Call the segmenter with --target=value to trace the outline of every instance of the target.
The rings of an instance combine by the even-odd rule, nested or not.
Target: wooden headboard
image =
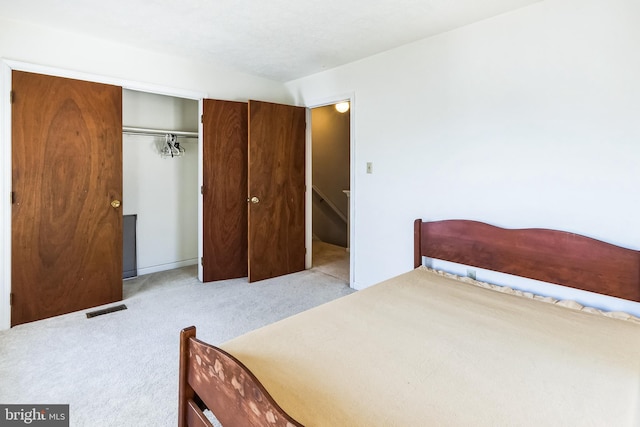
[[[428,257],[515,275],[635,301],[640,301],[640,251],[617,246],[577,234],[547,229],[506,229],[479,222],[466,220],[451,220],[427,222],[417,219],[414,224],[414,267],[422,265],[422,257]]]

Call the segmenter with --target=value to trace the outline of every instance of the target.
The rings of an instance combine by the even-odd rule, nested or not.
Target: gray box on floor
[[[136,229],[137,215],[123,215],[123,279],[135,277],[137,276],[136,237]]]

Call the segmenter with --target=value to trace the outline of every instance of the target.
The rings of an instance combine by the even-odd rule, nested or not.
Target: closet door
[[[248,258],[250,282],[278,276],[303,270],[305,266],[305,202],[304,198],[305,186],[305,108],[249,100],[248,201]]]
[[[205,99],[203,115],[203,278],[205,282],[242,277],[247,277],[247,205],[246,201],[247,177],[247,140],[248,134],[247,111],[247,103]]]
[[[114,86],[14,71],[12,75],[14,98],[12,106],[12,179],[14,198],[12,209],[12,293],[11,324],[15,325],[112,302],[122,300],[122,214],[119,206],[122,194],[122,88]]]

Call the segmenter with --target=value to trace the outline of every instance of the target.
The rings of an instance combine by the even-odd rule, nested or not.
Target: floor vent
[[[118,311],[125,310],[127,309],[126,305],[122,304],[121,305],[110,307],[104,309],[98,310],[91,312],[86,313],[87,318],[91,318],[102,315]]]

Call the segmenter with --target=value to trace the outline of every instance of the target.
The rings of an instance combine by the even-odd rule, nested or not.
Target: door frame
[[[334,104],[347,100],[350,104],[349,114],[350,122],[349,150],[350,154],[350,179],[349,216],[349,223],[350,227],[349,236],[349,284],[351,288],[357,289],[356,284],[355,258],[356,248],[355,230],[356,228],[355,218],[356,208],[356,187],[355,172],[356,168],[355,135],[355,116],[354,112],[355,104],[355,92],[347,92],[313,100],[306,104],[307,125],[306,132],[306,163],[305,167],[306,179],[306,186],[305,203],[306,207],[305,218],[306,227],[305,234],[305,247],[307,248],[305,262],[307,270],[312,267],[312,176],[312,132],[311,109]]]
[[[203,112],[203,99],[208,97],[206,93],[163,86],[71,70],[12,60],[2,58],[0,65],[0,162],[2,169],[0,176],[0,241],[0,270],[2,274],[0,278],[0,330],[9,329],[11,324],[11,309],[10,305],[11,283],[11,191],[12,187],[11,136],[11,108],[10,93],[12,86],[12,71],[22,71],[112,85],[119,86],[124,89],[196,100],[199,101],[199,115]],[[198,119],[199,127],[198,150],[198,186],[202,185],[203,168],[202,163],[202,123]],[[202,194],[198,199],[198,259],[202,258]],[[202,265],[198,262],[198,277],[202,281]]]

